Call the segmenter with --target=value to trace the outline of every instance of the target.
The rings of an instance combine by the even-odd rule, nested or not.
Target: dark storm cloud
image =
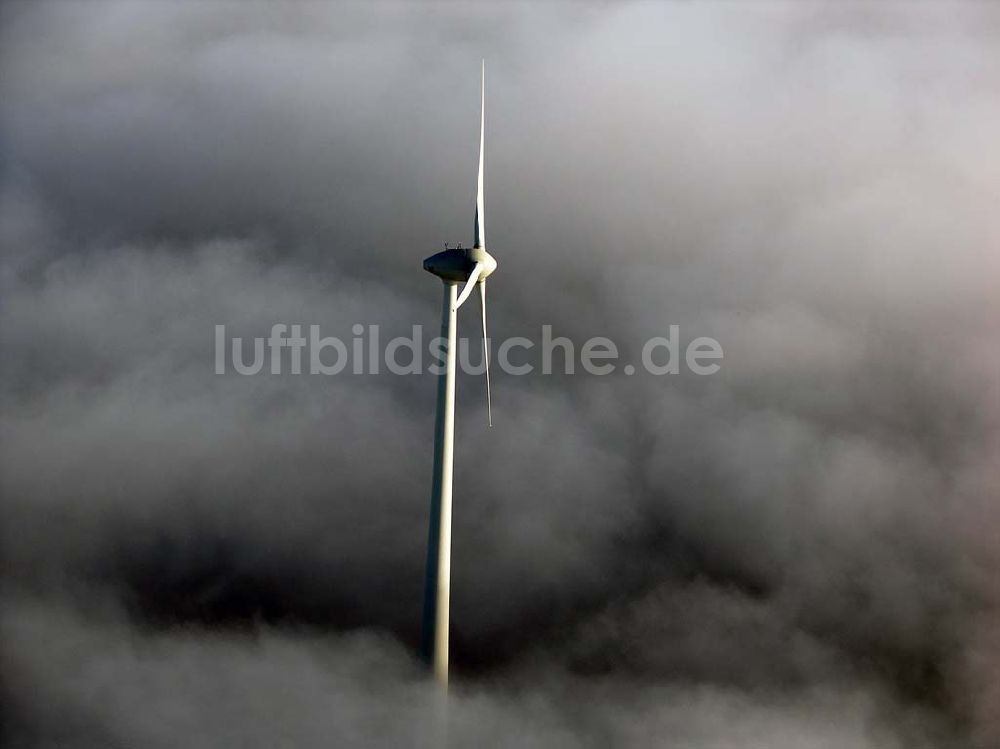
[[[607,334],[633,359],[644,340],[678,323],[685,337],[715,335],[727,354],[716,377],[495,377],[495,429],[485,431],[481,382],[460,380],[453,591],[457,738],[486,745],[598,745],[936,746],[996,740],[995,573],[998,331],[995,149],[996,13],[977,5],[941,7],[681,4],[662,6],[379,6],[72,3],[9,5],[3,10],[2,363],[3,554],[8,573],[4,625],[13,738],[25,746],[74,740],[80,745],[188,743],[399,744],[420,731],[429,691],[407,648],[417,639],[434,386],[426,376],[214,376],[213,325],[224,322],[236,335],[266,335],[273,322],[317,323],[347,339],[353,322],[381,324],[384,340],[418,323],[436,329],[439,291],[419,263],[443,242],[470,239],[480,56],[488,57],[487,233],[501,266],[491,288],[493,336],[536,335],[542,323],[578,340]]]

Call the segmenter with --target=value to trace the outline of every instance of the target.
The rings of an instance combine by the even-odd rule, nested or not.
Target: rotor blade
[[[483,280],[478,283],[480,292],[481,304],[481,310],[483,337],[483,353],[485,365],[488,413],[489,426],[492,427],[491,403],[491,394],[489,368],[489,350],[487,334],[486,305],[486,282]]]
[[[465,286],[456,301],[455,306],[456,310],[461,307],[470,295],[474,286],[480,275],[483,269],[483,263],[477,262],[468,279]]]
[[[481,116],[481,131],[477,193],[476,218],[474,230],[474,248],[485,247],[484,210],[484,145],[485,123],[485,60],[482,62]]]

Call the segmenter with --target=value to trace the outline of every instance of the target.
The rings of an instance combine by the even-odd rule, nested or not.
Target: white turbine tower
[[[446,367],[439,377],[435,434],[434,462],[424,602],[422,651],[425,657],[433,666],[435,677],[442,686],[446,686],[448,679],[451,531],[456,359],[457,353],[457,310],[468,298],[474,286],[478,285],[481,303],[482,327],[489,418],[491,423],[491,408],[489,390],[489,364],[486,331],[486,279],[497,269],[497,262],[486,250],[484,223],[484,191],[483,186],[485,111],[485,66],[483,62],[482,77],[481,125],[474,243],[472,249],[447,249],[428,258],[423,263],[424,269],[441,278],[444,284],[442,326],[442,338],[447,338]]]

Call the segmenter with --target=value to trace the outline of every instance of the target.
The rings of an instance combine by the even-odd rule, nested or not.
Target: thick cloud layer
[[[494,429],[487,431],[481,378],[460,377],[456,476],[451,733],[458,745],[547,746],[987,747],[1000,740],[997,495],[1000,484],[1000,253],[993,123],[1000,121],[1000,14],[989,5],[667,4],[657,6],[379,5],[59,2],[4,5],[2,13],[2,409],[4,726],[11,746],[292,746],[433,744],[434,694],[416,661],[435,389],[432,375],[214,375],[214,325],[244,337],[267,336],[273,323],[317,324],[348,341],[353,323],[380,325],[383,342],[417,324],[435,335],[441,292],[419,263],[443,243],[471,240],[480,58],[487,57],[487,233],[501,268],[491,282],[491,335],[539,337],[542,324],[577,342],[606,335],[634,362],[645,340],[680,325],[682,340],[714,335],[726,353],[714,376],[494,376]],[[462,309],[462,332],[475,337],[475,314]]]

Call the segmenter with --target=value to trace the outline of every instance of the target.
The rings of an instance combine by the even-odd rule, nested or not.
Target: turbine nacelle
[[[482,282],[497,269],[497,260],[482,247],[464,249],[460,248],[452,248],[437,253],[427,258],[423,262],[424,269],[449,283],[466,283],[476,270],[478,264],[482,266],[476,274],[478,282]]]
[[[423,266],[425,270],[437,276],[447,283],[463,283],[467,281],[476,265],[475,261],[470,260],[467,249],[452,248],[437,253],[423,260]]]

